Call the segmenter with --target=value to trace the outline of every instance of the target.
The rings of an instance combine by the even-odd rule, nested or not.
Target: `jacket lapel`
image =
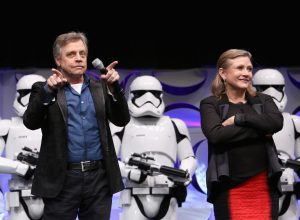
[[[66,127],[67,125],[67,117],[68,119],[67,112],[67,104],[65,95],[64,90],[63,88],[62,88],[58,90],[57,97],[57,102],[59,107],[62,114],[65,125]]]
[[[106,113],[106,107],[104,91],[103,84],[101,81],[95,81],[91,79],[90,82],[90,89],[92,96],[95,108],[97,119],[98,125],[100,130],[100,134],[103,152],[105,152],[109,151],[108,144],[108,138],[106,120],[107,122]]]
[[[218,102],[218,108],[219,114],[221,118],[222,121],[225,120],[226,117],[228,112],[229,107],[229,103],[227,95],[223,95],[219,101]]]
[[[99,119],[103,120],[106,114],[105,109],[105,102],[102,85],[101,84],[98,80],[98,82],[93,81],[95,80],[90,80],[90,89],[94,104],[97,117]]]
[[[251,105],[254,110],[259,114],[263,113],[264,112],[263,105],[261,102],[261,101],[258,95],[254,96],[255,97],[248,95],[246,92],[246,97],[248,101]]]
[[[225,119],[228,112],[229,107],[229,103],[228,98],[226,95],[223,95],[221,99],[218,102],[218,109],[221,119],[223,120]],[[263,105],[261,102],[260,98],[257,96],[253,97],[253,96],[248,95],[248,93],[246,93],[246,98],[247,100],[255,111],[259,114],[263,113]]]

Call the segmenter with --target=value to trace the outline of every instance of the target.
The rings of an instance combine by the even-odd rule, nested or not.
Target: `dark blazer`
[[[33,130],[41,128],[43,134],[37,167],[34,176],[32,190],[32,194],[41,197],[54,197],[58,195],[62,188],[64,183],[67,166],[68,150],[68,141],[67,120],[68,116],[66,99],[63,88],[59,89],[55,98],[49,105],[43,104],[46,94],[44,90],[45,82],[38,82],[33,85],[29,105],[23,116],[24,125],[28,128]],[[124,126],[129,122],[130,117],[126,100],[123,94],[114,94],[115,102],[107,92],[107,87],[102,81],[91,79],[89,87],[93,98],[100,135],[104,165],[106,169],[111,195],[121,190],[124,188],[113,143],[109,125],[109,121],[118,126]]]
[[[213,202],[218,184],[222,182],[226,182],[230,176],[229,172],[228,159],[227,153],[222,146],[248,139],[257,138],[264,140],[265,145],[268,156],[268,177],[275,185],[277,184],[282,172],[281,167],[273,139],[265,136],[278,132],[283,126],[283,118],[281,113],[275,104],[271,96],[259,93],[254,97],[247,95],[247,100],[251,105],[257,114],[238,114],[235,118],[235,125],[231,126],[222,126],[222,122],[227,119],[226,115],[229,107],[229,102],[227,96],[225,95],[220,99],[214,96],[207,97],[200,102],[201,123],[201,128],[208,141],[208,168],[206,173],[207,189],[207,199],[209,202]]]

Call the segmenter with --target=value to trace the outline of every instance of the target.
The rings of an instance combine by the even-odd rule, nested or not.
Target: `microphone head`
[[[92,63],[93,67],[99,70],[101,70],[105,69],[103,62],[98,58],[97,58],[93,60]]]

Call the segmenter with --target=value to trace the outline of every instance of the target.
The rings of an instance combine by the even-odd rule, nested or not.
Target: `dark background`
[[[100,58],[106,65],[115,60],[119,61],[118,68],[152,68],[175,69],[214,66],[220,54],[224,51],[231,48],[239,48],[248,50],[252,53],[254,60],[254,65],[258,67],[285,67],[300,66],[300,29],[298,12],[292,10],[298,8],[291,5],[287,7],[278,4],[276,8],[257,6],[250,6],[249,2],[240,3],[233,7],[223,7],[222,5],[208,6],[181,4],[165,6],[152,4],[145,2],[137,8],[123,8],[119,4],[117,8],[110,6],[100,7],[96,4],[86,4],[73,2],[71,7],[62,7],[53,3],[51,8],[44,7],[28,11],[23,10],[21,5],[8,16],[4,14],[1,15],[1,39],[0,68],[28,68],[33,67],[48,68],[54,66],[52,55],[52,45],[57,35],[70,31],[80,31],[85,32],[89,40],[89,65],[95,57]],[[4,7],[1,12],[6,12]]]

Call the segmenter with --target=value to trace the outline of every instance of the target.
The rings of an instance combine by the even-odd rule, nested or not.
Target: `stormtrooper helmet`
[[[28,105],[29,101],[30,94],[32,85],[36,82],[39,81],[46,81],[46,80],[43,76],[34,74],[28,74],[30,75],[25,75],[21,77],[18,81],[16,85],[16,94],[15,99],[13,105],[13,107],[15,111],[18,116],[22,117]]]
[[[163,100],[162,86],[158,79],[152,76],[144,75],[145,76],[140,76],[133,80],[130,86],[128,101],[128,105],[131,116],[136,117],[150,116],[155,117],[159,117],[163,114],[165,107]]]
[[[280,111],[283,112],[284,108],[286,107],[287,101],[287,97],[284,91],[285,91],[285,80],[283,76],[278,70],[274,69],[261,69],[256,72],[253,77],[253,85],[259,93],[260,92],[270,95],[271,96],[272,96],[275,103]]]

